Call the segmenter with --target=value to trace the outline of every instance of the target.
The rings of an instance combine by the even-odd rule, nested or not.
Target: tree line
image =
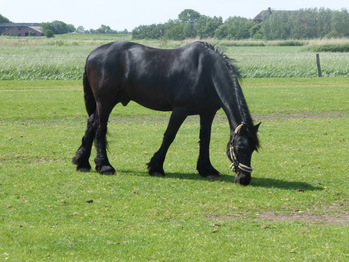
[[[187,9],[183,11],[178,15],[178,19],[170,20],[166,23],[162,24],[142,25],[135,28],[132,32],[133,39],[161,39],[182,40],[188,38],[203,38],[214,37],[220,39],[260,39],[273,40],[278,39],[282,40],[291,39],[309,39],[327,37],[349,37],[349,12],[345,9],[338,11],[323,8],[315,9],[301,9],[297,11],[272,11],[266,16],[264,21],[260,22],[241,17],[229,17],[224,23],[221,17],[211,17],[203,15],[196,11],[191,9]]]
[[[344,9],[339,11],[322,8],[318,9],[301,9],[297,11],[271,11],[266,13],[262,22],[237,16],[231,17],[223,22],[222,17],[209,17],[191,9],[186,9],[179,14],[178,18],[161,24],[141,25],[132,30],[132,39],[157,39],[180,40],[188,38],[208,38],[212,37],[220,39],[263,39],[267,40],[308,39],[328,37],[349,37],[349,15],[348,10]],[[42,31],[46,36],[50,37],[56,34],[75,33],[104,34],[128,34],[128,30],[119,31],[113,30],[109,26],[103,25],[97,29],[86,30],[81,25],[77,28],[70,24],[67,24],[61,21],[55,21],[47,23],[42,23]],[[0,15],[0,23],[9,22],[7,18]]]
[[[261,28],[264,38],[268,40],[281,39],[310,39],[328,37],[349,37],[349,15],[348,10],[344,9],[340,11],[335,11],[328,9],[320,8],[322,9],[303,9],[296,11],[283,12],[279,11],[273,12],[271,16],[263,22]]]
[[[75,28],[74,25],[63,23],[65,22],[59,21],[52,21],[54,22],[42,23],[41,28],[42,32],[47,36],[51,35],[52,36],[55,34],[59,34],[74,33],[74,32],[82,34],[126,34],[129,32],[125,29],[124,31],[120,31],[112,30],[110,26],[102,25],[101,24],[100,28],[96,29],[85,30],[83,26],[79,26],[78,28]]]
[[[71,24],[66,24],[65,22],[56,20],[52,22],[45,22],[41,24],[41,30],[45,35],[49,37],[53,37],[56,34],[78,33],[91,34],[126,34],[130,33],[126,29],[122,31],[118,31],[114,30],[109,26],[103,25],[100,26],[100,28],[96,29],[85,30],[83,26],[78,26],[80,27],[76,28]],[[0,14],[0,23],[12,23],[9,19],[5,17]]]
[[[142,25],[135,28],[132,32],[132,39],[157,39],[164,38],[174,40],[182,40],[188,38],[197,38],[195,37],[204,38],[215,37],[220,39],[227,38],[243,39],[250,38],[250,30],[253,26],[253,23],[251,19],[239,17],[233,17],[229,18],[223,23],[222,17],[211,17],[203,15],[196,11],[191,9],[186,9],[178,15],[178,19],[170,20],[166,23],[162,24]]]

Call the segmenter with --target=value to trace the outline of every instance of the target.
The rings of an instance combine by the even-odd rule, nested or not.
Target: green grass
[[[329,44],[320,46],[312,48],[312,51],[317,52],[349,52],[349,43],[341,45]]]
[[[81,78],[86,58],[91,51],[101,45],[112,41],[123,40],[132,40],[128,37],[105,36],[75,35],[62,35],[53,39],[41,38],[17,38],[0,36],[0,80],[77,80]],[[296,46],[297,41],[276,41],[264,43],[263,41],[233,41],[209,39],[206,40],[224,50],[228,56],[236,60],[238,65],[241,69],[243,76],[247,78],[282,78],[317,77],[316,59],[315,52],[302,46]],[[337,53],[324,52],[320,54],[322,69],[322,76],[327,77],[345,77],[349,76],[347,68],[349,61],[349,53]],[[137,42],[159,48],[174,48],[179,47],[199,39],[180,41],[168,41],[142,40]],[[314,42],[309,45],[315,47],[318,43]]]
[[[199,117],[187,118],[170,149],[164,165],[167,176],[163,178],[149,177],[145,165],[159,146],[170,114],[152,111],[131,103],[126,108],[118,105],[112,114],[109,125],[109,157],[117,172],[116,176],[101,176],[94,171],[89,173],[77,173],[71,162],[85,129],[86,115],[84,107],[81,81],[0,81],[0,245],[0,260],[19,261],[62,260],[85,261],[97,260],[106,261],[270,261],[344,261],[348,259],[348,172],[347,153],[349,146],[348,82],[346,78],[298,78],[294,79],[245,79],[242,86],[254,119],[263,122],[260,129],[261,151],[253,155],[252,163],[255,168],[251,185],[247,187],[235,185],[224,149],[229,138],[229,126],[223,113],[219,112],[213,124],[211,151],[212,164],[223,174],[219,180],[203,180],[195,170],[198,151]]]
[[[241,68],[244,77],[251,78],[288,78],[311,77],[317,77],[316,56],[314,52],[304,51],[304,47],[294,46],[295,47],[275,46],[267,46],[263,47],[240,47],[228,48],[225,50],[228,56],[238,61],[238,64]],[[348,75],[347,65],[349,64],[349,53],[320,53],[320,57],[322,72],[324,77],[347,77]]]
[[[318,52],[345,52],[349,52],[349,39],[347,38],[342,38],[336,39],[331,38],[333,39],[310,40],[308,44],[308,45],[305,49],[309,51]]]

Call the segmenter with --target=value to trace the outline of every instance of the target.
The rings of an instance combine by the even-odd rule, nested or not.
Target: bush
[[[325,36],[324,38],[326,39],[341,38],[344,36],[340,34],[336,31],[332,31],[326,35]]]
[[[52,30],[49,29],[45,31],[45,35],[47,38],[51,38],[54,37],[54,34]]]
[[[345,44],[327,44],[318,46],[310,47],[311,50],[315,52],[349,52],[349,43]]]
[[[276,41],[270,42],[270,44],[268,45],[275,46],[304,46],[305,44],[305,42],[304,41],[290,40],[286,40],[284,41]]]

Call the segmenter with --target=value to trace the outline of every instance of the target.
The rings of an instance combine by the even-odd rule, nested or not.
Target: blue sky
[[[98,29],[102,24],[110,26],[113,30],[122,30],[127,29],[130,31],[137,26],[168,22],[169,19],[177,19],[179,13],[185,9],[194,9],[203,15],[212,16],[221,16],[225,20],[231,16],[240,16],[248,18],[254,18],[260,11],[265,10],[269,7],[276,10],[297,10],[303,8],[329,8],[334,10],[349,9],[349,0],[293,0],[289,1],[275,0],[241,0],[237,1],[231,0],[178,0],[174,1],[154,0],[148,0],[144,1],[138,0],[44,0],[0,0],[0,14],[15,22],[51,22],[55,20],[59,20],[69,24],[73,24],[75,27],[82,26],[86,29]]]

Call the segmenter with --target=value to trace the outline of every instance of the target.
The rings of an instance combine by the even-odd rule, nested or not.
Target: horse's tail
[[[83,76],[84,95],[86,109],[89,116],[91,116],[96,110],[96,103],[88,78],[86,70],[86,66],[85,69]]]

